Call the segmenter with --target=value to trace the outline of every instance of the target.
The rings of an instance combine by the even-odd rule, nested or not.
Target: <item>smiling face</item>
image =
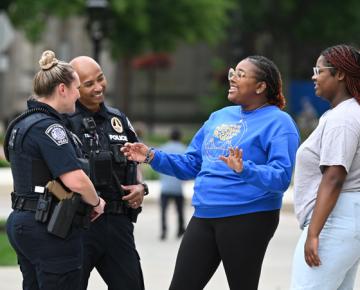
[[[334,76],[331,72],[332,69],[331,66],[322,55],[317,59],[316,66],[319,74],[314,74],[312,77],[315,87],[315,94],[331,102],[335,97],[338,90],[338,85],[339,83],[335,73]]]
[[[245,59],[239,62],[234,71],[229,71],[229,78],[230,88],[228,92],[228,98],[232,103],[242,105],[246,107],[255,104],[259,103],[258,97],[260,96],[258,93],[260,89],[263,91],[261,87],[263,82],[258,82],[256,73],[258,69],[252,62],[247,59]]]
[[[79,74],[81,86],[80,87],[80,97],[79,101],[91,111],[98,111],[100,107],[100,104],[104,102],[104,95],[106,88],[107,83],[105,77],[99,64],[92,59],[88,57],[79,57],[71,62],[71,64],[77,72]]]

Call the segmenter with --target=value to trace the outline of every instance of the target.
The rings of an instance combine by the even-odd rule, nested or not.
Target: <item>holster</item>
[[[142,211],[142,207],[139,207],[135,209],[131,208],[130,209],[128,213],[128,217],[130,218],[131,222],[135,223],[137,222],[137,218],[138,216],[141,212]]]
[[[62,238],[65,238],[70,230],[70,229],[73,224],[80,227],[87,229],[90,225],[90,218],[92,209],[91,206],[83,202],[80,195],[76,193],[66,190],[62,184],[57,180],[53,180],[47,183],[46,189],[52,193],[59,201],[54,208],[51,217],[47,226],[47,231],[50,233]]]
[[[73,221],[81,200],[80,194],[74,194],[71,198],[61,200],[55,207],[47,226],[47,231],[52,234],[62,238],[66,238],[73,223]]]

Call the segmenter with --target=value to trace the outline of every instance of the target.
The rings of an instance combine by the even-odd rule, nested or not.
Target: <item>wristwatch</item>
[[[145,183],[141,183],[142,186],[143,184],[144,190],[144,196],[148,195],[149,193],[149,189],[147,184]]]

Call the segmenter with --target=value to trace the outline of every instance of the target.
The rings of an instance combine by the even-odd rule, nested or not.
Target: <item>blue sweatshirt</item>
[[[300,140],[296,125],[290,116],[275,106],[269,106],[251,111],[243,111],[240,106],[229,106],[213,113],[196,134],[184,154],[169,154],[156,150],[151,165],[154,170],[186,180],[195,178],[194,193],[192,203],[195,208],[194,216],[206,218],[226,217],[255,212],[273,210],[281,208],[283,194],[289,186],[295,161],[295,156]],[[240,174],[235,172],[218,158],[222,155],[228,155],[229,147],[237,147],[243,150],[243,170]]]

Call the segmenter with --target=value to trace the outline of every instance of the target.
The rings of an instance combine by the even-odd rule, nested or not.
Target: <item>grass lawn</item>
[[[14,251],[10,245],[5,231],[5,221],[0,221],[0,266],[18,265],[17,264],[17,260],[16,255]]]

